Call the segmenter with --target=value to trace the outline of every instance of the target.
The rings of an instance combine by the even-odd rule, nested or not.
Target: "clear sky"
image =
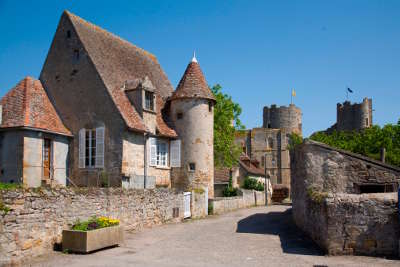
[[[243,112],[241,118],[247,128],[262,126],[262,107],[270,104],[289,105],[291,88],[296,89],[297,95],[294,101],[303,111],[303,130],[306,136],[317,130],[326,129],[336,121],[336,103],[344,101],[346,86],[354,90],[349,100],[360,102],[363,97],[373,97],[374,123],[382,125],[386,123],[396,123],[400,116],[400,1],[353,1],[349,0],[339,1],[135,1],[53,1],[14,1],[0,0],[0,96],[4,94],[26,75],[38,77],[63,10],[67,10],[118,35],[155,55],[175,88],[194,51],[210,85],[217,83],[242,106]]]

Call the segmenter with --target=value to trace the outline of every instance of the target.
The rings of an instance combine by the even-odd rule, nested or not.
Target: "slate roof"
[[[215,98],[208,86],[208,85],[201,70],[200,66],[197,62],[192,60],[188,65],[183,76],[180,81],[176,89],[173,93],[170,99],[189,98],[200,98],[214,100],[215,102]]]
[[[65,127],[51,102],[50,101],[40,81],[31,77],[27,77],[22,80],[3,97],[0,102],[2,106],[2,122],[0,126],[2,129],[23,127],[46,131],[63,135],[72,136],[71,132]]]
[[[161,96],[161,105],[156,106],[163,106],[165,101],[173,93],[173,88],[168,79],[154,55],[107,31],[67,11],[62,15],[68,17],[72,24],[89,57],[93,63],[98,73],[109,91],[112,98],[127,125],[131,130],[142,131],[148,131],[142,119],[121,88],[124,83],[129,80],[142,79],[147,76],[155,87],[155,94]],[[161,109],[157,109],[157,129],[163,136],[175,137],[176,133],[162,120]]]

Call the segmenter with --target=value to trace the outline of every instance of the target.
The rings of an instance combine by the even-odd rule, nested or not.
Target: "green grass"
[[[19,184],[15,183],[1,183],[0,181],[0,190],[10,190],[17,189],[23,187]]]

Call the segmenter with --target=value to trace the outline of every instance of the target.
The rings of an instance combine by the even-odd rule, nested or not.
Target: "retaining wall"
[[[72,189],[68,188],[50,189],[41,188],[36,190],[21,190],[0,191],[0,266],[17,263],[30,258],[48,253],[53,249],[54,244],[61,242],[61,234],[63,229],[69,229],[70,225],[78,219],[85,220],[94,215],[112,217],[120,220],[125,229],[137,230],[145,227],[173,221],[183,221],[183,194],[167,189],[143,190],[126,190],[119,188],[109,188],[105,189],[97,188],[86,188]],[[179,216],[173,219],[173,208],[179,208]],[[11,209],[7,214],[2,207],[1,203]]]

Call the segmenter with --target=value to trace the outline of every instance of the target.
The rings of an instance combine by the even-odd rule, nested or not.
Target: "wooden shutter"
[[[149,148],[150,154],[149,152],[150,160],[150,166],[156,166],[157,158],[157,149],[156,138],[151,137],[150,139],[149,137],[149,143],[150,143]]]
[[[96,150],[95,167],[98,168],[103,168],[104,166],[104,140],[105,128],[103,127],[98,127],[100,128],[96,128]]]
[[[80,128],[79,135],[79,168],[85,168],[85,136],[86,132],[85,128],[81,129]]]
[[[181,140],[172,140],[171,143],[170,155],[170,159],[171,167],[181,167]]]

